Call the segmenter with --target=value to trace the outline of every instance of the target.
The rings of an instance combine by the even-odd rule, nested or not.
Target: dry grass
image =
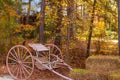
[[[70,77],[71,77],[75,80],[120,80],[120,60],[119,56],[90,56],[86,61],[86,69],[74,69],[74,70],[70,72]]]
[[[72,71],[71,70],[70,77],[71,77],[75,80],[108,80],[108,78],[106,74],[104,74],[96,72],[93,71],[93,72],[82,69],[76,69]]]
[[[110,80],[120,80],[120,70],[119,70],[115,73],[111,73],[108,78]]]
[[[86,61],[86,69],[89,70],[97,71],[102,72],[112,72],[116,71],[120,69],[120,58],[117,56],[93,56],[89,57]]]
[[[72,79],[77,80],[84,80],[85,78],[85,74],[88,72],[84,69],[73,69],[70,73],[70,75],[69,75]]]

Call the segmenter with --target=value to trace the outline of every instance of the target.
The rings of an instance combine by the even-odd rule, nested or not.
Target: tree
[[[87,51],[87,57],[89,57],[90,51],[91,38],[92,37],[93,25],[95,13],[96,2],[98,1],[94,0],[92,12],[91,21],[91,25],[90,26],[88,39],[87,49],[86,53]]]
[[[118,0],[118,42],[119,52],[119,56],[120,54],[120,0]]]
[[[1,0],[0,3],[0,7],[1,5],[0,10],[0,18],[1,16],[0,21],[0,26],[1,24],[0,30],[1,34],[0,35],[0,46],[2,47],[0,51],[0,54],[5,54],[8,50],[10,47],[11,46],[17,43],[18,40],[19,42],[20,38],[17,38],[19,37],[15,34],[16,32],[16,30],[20,29],[19,24],[17,22],[19,15],[18,17],[17,10],[18,10],[20,6],[18,2],[13,0],[8,0],[10,1],[6,0]],[[15,40],[16,41],[13,40],[14,38]]]
[[[62,9],[63,9],[61,4],[62,0],[58,0],[58,3],[57,1],[58,4],[55,4],[57,8],[57,9],[56,13],[58,18],[57,18],[55,23],[56,23],[55,27],[55,31],[56,35],[54,43],[56,45],[60,48],[61,48],[61,34],[62,20],[63,16]]]
[[[41,17],[40,21],[39,34],[39,39],[40,43],[43,43],[43,39],[44,31],[44,23],[45,11],[45,0],[42,0],[41,5],[41,12],[40,10]]]
[[[26,19],[26,24],[29,24],[29,19],[31,7],[31,1],[33,0],[29,0],[28,5],[28,7]]]

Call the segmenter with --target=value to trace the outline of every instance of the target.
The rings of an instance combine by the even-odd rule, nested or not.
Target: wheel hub
[[[22,62],[21,60],[20,60],[18,60],[18,64],[20,64],[21,66]]]

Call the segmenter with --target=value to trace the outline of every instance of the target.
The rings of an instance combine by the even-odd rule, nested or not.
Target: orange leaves
[[[15,28],[15,33],[23,33],[23,30],[26,34],[24,35],[29,36],[30,36],[30,34],[34,29],[35,31],[35,27],[31,25],[28,24],[26,25],[21,24],[21,27],[20,27],[16,29]]]
[[[39,19],[43,16],[39,13],[36,14],[37,18],[35,19]]]
[[[17,15],[16,10],[17,12],[17,7],[13,5],[11,5],[8,3],[4,2],[3,5],[3,10],[1,11],[5,12],[3,14],[4,16],[7,12],[7,16],[8,15],[11,17],[13,17]]]
[[[15,30],[14,34],[18,33],[25,36],[26,37],[30,37],[32,32],[37,28],[33,26],[28,24],[24,25],[25,24],[21,24],[19,28],[15,29]]]
[[[36,28],[34,26],[27,24],[28,25],[24,25],[22,23],[21,28],[25,31],[32,31]]]
[[[16,29],[15,32],[18,33],[22,31],[20,29]]]
[[[17,15],[16,13],[17,12],[11,9],[9,10],[9,14],[12,18],[13,17]]]
[[[46,36],[47,35],[50,35],[51,33],[51,31],[45,31]]]

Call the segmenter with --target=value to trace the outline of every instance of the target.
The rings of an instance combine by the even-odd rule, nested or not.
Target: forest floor
[[[31,77],[30,76],[29,80],[66,80],[60,77],[48,70],[40,70],[36,68],[35,68],[33,73]],[[0,80],[14,80],[9,74],[8,72],[5,64],[0,64]],[[63,74],[68,76],[69,70],[64,68],[60,68],[59,71],[59,72],[63,73]]]
[[[30,80],[66,80],[60,77],[48,70],[40,70],[35,67],[34,71],[32,75],[29,79]],[[9,74],[6,68],[6,65],[4,64],[0,64],[0,80],[15,80],[13,79],[12,78]],[[87,60],[83,58],[85,57],[82,57],[81,56],[82,55],[78,56],[77,55],[78,58],[77,59],[80,57],[82,58],[80,58],[80,59],[76,61],[76,57],[74,58],[73,59],[72,61],[74,62],[70,65],[73,67],[74,67],[74,63],[78,65],[79,68],[84,68],[85,66],[85,60]],[[116,40],[111,42],[115,44],[110,44],[108,45],[112,45],[112,47],[105,44],[106,47],[104,49],[107,47],[107,50],[117,52],[113,50],[113,46],[115,46],[116,46],[117,42]],[[60,67],[59,72],[68,76],[69,74],[69,70],[67,69],[61,68]],[[3,56],[0,56],[0,59],[4,59]],[[5,62],[4,60],[0,60],[0,61]],[[83,48],[85,47],[84,45]],[[94,50],[94,47],[93,48]],[[75,50],[76,52],[76,49]]]

